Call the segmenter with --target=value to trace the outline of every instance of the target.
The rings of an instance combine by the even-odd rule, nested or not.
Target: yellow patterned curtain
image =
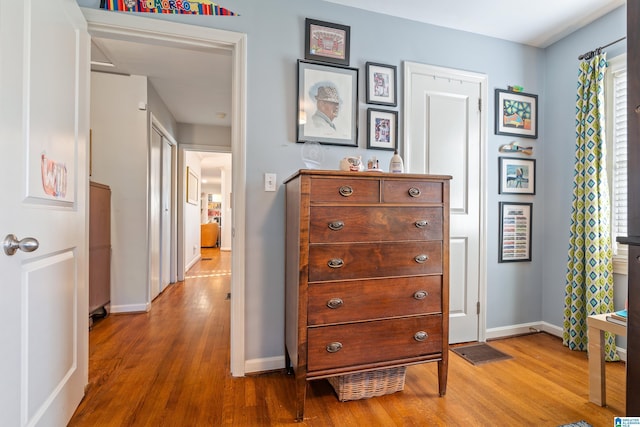
[[[604,122],[604,78],[607,65],[605,53],[595,55],[591,60],[581,62],[578,83],[576,110],[576,143],[572,210],[565,293],[563,333],[563,344],[574,350],[587,351],[587,316],[614,311],[613,300],[613,272],[609,217],[609,198],[606,171],[606,152]],[[614,336],[607,332],[605,342],[605,358],[610,361],[619,359],[616,352]]]

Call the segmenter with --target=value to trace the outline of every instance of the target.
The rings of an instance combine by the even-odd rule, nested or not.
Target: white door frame
[[[219,50],[223,49],[232,52],[232,127],[231,131],[233,204],[232,217],[232,261],[230,338],[231,372],[232,376],[245,376],[245,321],[244,317],[245,297],[245,233],[246,187],[246,119],[247,53],[247,34],[190,25],[120,13],[108,13],[95,9],[81,8],[87,21],[89,34],[96,37],[117,38],[144,43],[163,43],[174,47],[187,46],[195,46]]]
[[[479,280],[478,298],[480,305],[478,316],[478,341],[482,342],[486,341],[486,309],[487,303],[486,278],[487,264],[486,255],[487,249],[486,242],[487,218],[486,157],[487,142],[488,77],[484,74],[456,69],[404,61],[404,94],[403,151],[405,157],[409,158],[411,154],[410,150],[411,144],[411,114],[407,114],[411,107],[411,98],[412,90],[411,83],[413,74],[423,74],[426,70],[431,74],[444,78],[476,81],[481,85],[482,97],[485,105],[481,105],[480,114],[481,129],[480,134],[480,206],[479,213],[480,217],[479,226],[479,264],[478,268]]]

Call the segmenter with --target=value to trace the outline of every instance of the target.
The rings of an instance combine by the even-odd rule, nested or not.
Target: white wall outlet
[[[265,173],[265,191],[270,192],[275,192],[276,190],[276,174],[274,173]]]

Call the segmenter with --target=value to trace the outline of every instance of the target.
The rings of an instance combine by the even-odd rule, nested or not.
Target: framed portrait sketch
[[[305,59],[326,62],[349,66],[350,46],[350,27],[348,26],[337,24],[306,18],[305,23]]]
[[[499,157],[499,194],[535,194],[535,159],[526,159],[506,157]]]
[[[397,111],[388,111],[371,108],[367,110],[367,148],[393,151],[397,149]]]
[[[500,233],[499,262],[531,261],[532,212],[532,203],[521,203],[499,202],[500,220]]]
[[[397,101],[396,94],[397,82],[396,73],[397,67],[395,66],[366,62],[366,103],[373,104],[391,106],[397,106]]]
[[[297,133],[297,142],[317,142],[323,144],[334,145],[357,146],[358,116],[358,69],[336,66],[307,61],[298,60]]]
[[[495,134],[517,136],[529,138],[537,138],[537,122],[538,112],[537,107],[538,95],[495,89]]]

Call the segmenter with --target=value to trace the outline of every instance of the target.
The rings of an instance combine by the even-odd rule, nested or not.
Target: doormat
[[[592,427],[592,425],[583,420],[573,423],[567,424],[565,424],[558,427]]]
[[[478,343],[469,345],[451,348],[453,352],[459,355],[474,365],[478,365],[496,361],[511,359],[511,356],[492,347],[485,343]]]

